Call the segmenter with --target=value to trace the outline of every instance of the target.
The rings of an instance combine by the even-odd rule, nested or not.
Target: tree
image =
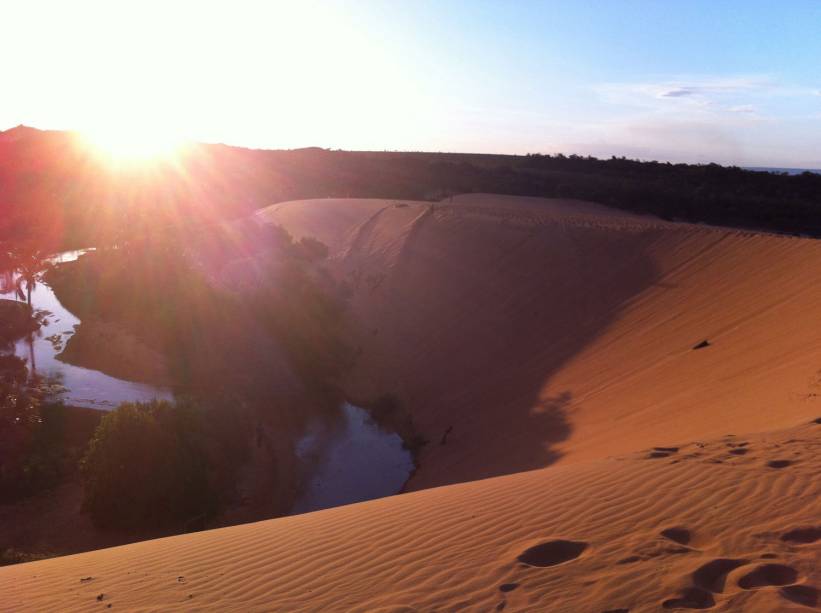
[[[0,249],[0,294],[4,294],[15,290],[14,275],[14,259],[11,252],[7,249]]]
[[[233,482],[233,470],[239,465],[239,458],[228,451],[226,441],[236,434],[237,427],[213,419],[208,415],[210,408],[204,408],[190,399],[180,399],[175,403],[155,400],[149,403],[124,403],[103,418],[92,439],[81,463],[81,472],[84,484],[84,509],[89,512],[95,524],[101,527],[133,528],[165,526],[196,517],[214,515],[223,500],[228,479],[219,478],[228,471]]]
[[[9,502],[55,485],[59,480],[65,468],[64,422],[65,410],[61,404],[45,402],[47,394],[48,382],[40,378],[30,377],[24,361],[15,355],[2,355],[0,359],[0,502]]]
[[[50,254],[44,253],[40,248],[20,245],[11,253],[14,270],[17,274],[16,285],[18,293],[22,297],[25,288],[25,299],[28,305],[31,306],[31,296],[38,283],[42,282],[44,275],[51,267]]]

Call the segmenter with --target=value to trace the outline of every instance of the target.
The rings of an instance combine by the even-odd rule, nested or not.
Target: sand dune
[[[398,394],[412,413],[420,432],[430,440],[410,488],[421,488],[543,467],[552,463],[604,457],[637,449],[651,440],[671,444],[697,437],[715,437],[741,428],[754,431],[789,426],[821,413],[821,328],[815,324],[821,311],[821,285],[814,280],[821,267],[821,243],[813,240],[664,222],[587,203],[468,194],[442,204],[320,200],[280,205],[262,213],[299,234],[312,234],[334,246],[338,274],[354,286],[353,312],[360,322],[362,358],[348,385],[351,396],[366,398],[386,391]],[[711,345],[695,352],[692,348],[705,339]],[[436,444],[450,427],[446,446]]]
[[[821,528],[821,424],[812,423],[763,435],[732,436],[680,445],[677,451],[647,449],[611,459],[555,466],[548,469],[422,491],[315,513],[142,543],[1,569],[4,610],[97,610],[111,604],[115,610],[376,611],[550,611],[563,612],[621,610],[652,612],[695,603],[723,611],[803,611],[819,599]]]
[[[310,514],[153,541],[0,569],[0,608],[10,610],[95,609],[157,610],[552,611],[805,611],[821,606],[821,361],[821,283],[821,243],[811,240],[665,222],[578,202],[472,195],[437,204],[370,200],[322,200],[279,204],[260,213],[260,218],[284,224],[293,234],[315,236],[331,247],[333,272],[351,288],[359,360],[345,387],[352,399],[397,393],[427,444],[408,494]]]

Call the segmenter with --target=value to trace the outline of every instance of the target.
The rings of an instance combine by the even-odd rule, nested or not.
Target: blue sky
[[[779,3],[750,1],[571,1],[243,2],[97,2],[55,3],[0,3],[2,21],[16,24],[0,42],[6,77],[1,84],[0,129],[20,122],[45,127],[85,129],[127,122],[178,130],[184,137],[262,147],[320,146],[355,149],[410,149],[522,153],[540,151],[748,165],[821,167],[821,2],[793,0]]]

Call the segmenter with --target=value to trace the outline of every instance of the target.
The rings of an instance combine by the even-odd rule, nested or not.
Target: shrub
[[[235,440],[236,428],[226,427],[224,419],[217,430],[209,425],[207,411],[193,401],[184,399],[177,402],[124,403],[103,418],[81,463],[84,486],[84,508],[97,526],[127,528],[158,527],[175,523],[197,516],[211,516],[218,510],[224,493],[221,489],[227,480],[220,477],[227,469],[238,465],[236,447],[225,443]]]
[[[69,469],[65,437],[65,407],[59,403],[43,402],[48,381],[35,377],[29,377],[25,362],[16,356],[0,356],[0,502],[10,502],[56,485]]]
[[[27,553],[11,548],[0,550],[0,566],[2,566],[35,561],[46,559],[53,556],[51,554],[35,553]]]
[[[65,474],[70,471],[64,440],[64,408],[62,404],[49,404],[39,407],[40,416],[37,421],[10,424],[4,423],[0,428],[0,502],[8,503],[56,486]]]

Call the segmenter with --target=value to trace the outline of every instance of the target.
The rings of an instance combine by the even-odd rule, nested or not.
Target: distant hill
[[[233,218],[274,203],[305,198],[344,197],[438,200],[455,194],[480,192],[527,196],[574,198],[594,201],[634,212],[654,214],[663,218],[821,236],[821,174],[784,175],[732,167],[645,162],[620,158],[600,159],[570,155],[492,155],[463,153],[334,151],[312,147],[295,150],[255,150],[216,144],[194,144],[177,159],[129,170],[106,167],[73,133],[41,130],[20,126],[0,133],[0,237],[32,232],[61,246],[80,246],[115,240],[118,233],[134,233],[163,224],[187,224]]]
[[[31,127],[25,126],[21,124],[5,131],[0,131],[0,142],[15,142],[25,138],[36,137],[36,135],[44,131],[42,131]]]

